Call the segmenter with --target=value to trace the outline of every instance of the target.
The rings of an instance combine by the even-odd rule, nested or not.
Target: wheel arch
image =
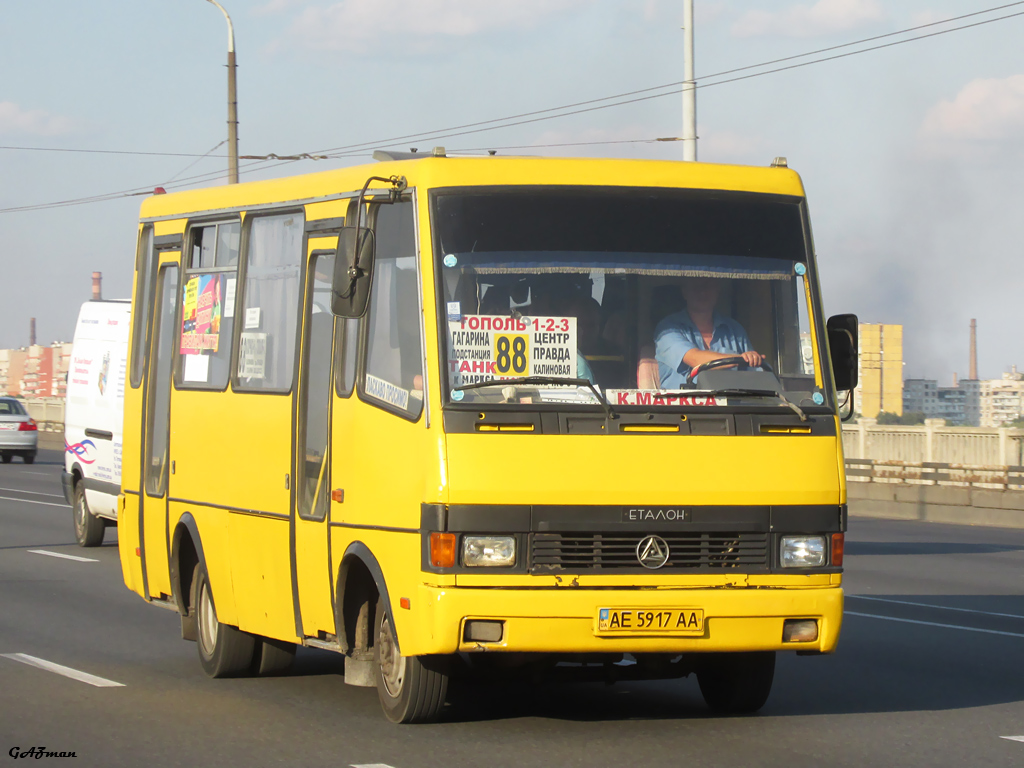
[[[192,579],[195,566],[200,563],[206,569],[205,557],[197,523],[191,513],[185,511],[176,525],[173,533],[169,569],[172,593],[181,616],[183,639],[196,640],[196,624],[195,613],[191,604]]]
[[[375,609],[375,596],[380,598],[392,627],[395,626],[392,606],[383,572],[378,561],[369,548],[362,541],[355,541],[348,546],[343,556],[337,579],[335,606],[335,618],[337,637],[343,652],[350,655],[358,650],[356,634],[359,607],[364,600],[370,603],[369,633],[372,634],[372,613]],[[400,647],[396,632],[395,641],[400,653]],[[367,587],[372,587],[376,595],[369,592]]]

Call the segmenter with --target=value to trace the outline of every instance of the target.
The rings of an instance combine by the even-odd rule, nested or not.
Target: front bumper
[[[835,649],[842,624],[843,596],[842,587],[798,588],[754,587],[695,589],[593,589],[566,587],[550,589],[481,589],[422,585],[411,615],[400,609],[396,614],[403,654],[412,655],[483,651],[557,653],[687,653],[796,650],[829,653]],[[704,611],[703,633],[695,636],[659,635],[596,636],[598,610],[611,607],[647,608],[698,608]],[[501,642],[464,642],[464,623],[471,619],[505,621]],[[818,620],[818,639],[812,642],[782,643],[783,620],[791,618]],[[410,630],[402,633],[402,623]]]

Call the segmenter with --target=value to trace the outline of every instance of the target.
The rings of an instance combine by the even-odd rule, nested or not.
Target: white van
[[[67,381],[65,415],[65,470],[62,477],[65,497],[72,506],[75,535],[80,546],[89,547],[101,544],[106,526],[117,520],[117,496],[120,492],[124,394],[129,338],[130,300],[90,301],[82,305],[76,326]]]

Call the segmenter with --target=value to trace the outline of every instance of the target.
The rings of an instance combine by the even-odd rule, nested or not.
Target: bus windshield
[[[827,403],[812,327],[814,292],[810,289],[809,257],[800,198],[710,191],[607,188],[503,188],[436,192],[434,200],[435,251],[443,292],[447,402],[521,404],[565,403],[600,404],[596,387],[612,406],[716,406],[739,405],[812,407]]]

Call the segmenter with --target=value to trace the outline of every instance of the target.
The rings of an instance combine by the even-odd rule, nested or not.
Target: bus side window
[[[336,392],[339,397],[349,397],[353,392],[355,385],[359,331],[362,321],[355,319],[339,319],[339,331],[335,337],[335,380]]]
[[[360,393],[367,401],[397,412],[413,420],[418,419],[423,407],[423,382],[420,298],[418,291],[417,261],[412,202],[381,206],[377,214],[376,229],[376,252],[373,281],[366,319],[366,355],[365,370]]]
[[[302,259],[304,218],[301,212],[254,217],[250,220],[244,276],[244,295],[238,320],[241,327],[235,388],[244,391],[290,391],[293,382]]]
[[[237,220],[189,228],[187,237],[189,257],[183,282],[181,324],[178,330],[178,356],[175,384],[177,388],[205,388],[224,390],[229,378],[236,298],[238,248],[240,224]]]
[[[133,317],[130,383],[132,388],[138,388],[142,383],[147,346],[151,296],[154,273],[153,266],[157,260],[153,247],[153,225],[147,224],[143,229],[139,241],[136,261],[137,281],[135,292],[135,305],[133,309]]]

